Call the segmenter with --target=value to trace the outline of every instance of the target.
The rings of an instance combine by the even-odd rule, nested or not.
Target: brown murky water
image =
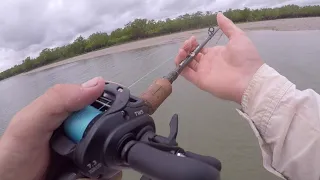
[[[174,113],[180,114],[180,127],[178,137],[178,141],[181,146],[188,150],[203,154],[214,156],[221,160],[223,165],[222,179],[249,179],[270,180],[278,178],[263,169],[261,156],[257,141],[247,122],[238,115],[235,109],[240,107],[234,103],[220,100],[198,89],[181,77],[174,85],[174,91],[172,95],[159,109],[153,117],[156,121],[158,134],[167,135],[169,131],[168,124],[171,117]],[[1,125],[0,132],[4,131],[11,118],[14,114],[41,94],[47,89],[57,83],[81,83],[95,76],[101,76],[108,80],[114,81],[130,87],[132,93],[138,95],[156,78],[162,76],[174,67],[173,58],[182,42],[151,47],[109,55],[90,60],[80,61],[46,70],[21,76],[17,76],[0,82],[0,121]],[[299,89],[311,88],[320,93],[320,85],[319,72],[320,64],[319,60],[320,54],[320,31],[279,32],[271,31],[253,31],[247,33],[257,46],[264,60],[296,84]],[[139,179],[140,174],[130,171],[125,171],[124,180]],[[223,37],[218,44],[225,44],[227,38]],[[207,34],[198,35],[199,39],[204,39]],[[210,45],[216,44],[217,38],[212,40]]]

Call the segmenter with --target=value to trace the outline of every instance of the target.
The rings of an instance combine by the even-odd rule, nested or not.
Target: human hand
[[[0,140],[0,176],[1,180],[15,180],[19,179],[28,180],[37,180],[44,179],[49,162],[50,153],[49,142],[53,132],[55,131],[72,112],[77,111],[92,103],[102,94],[104,87],[104,80],[101,78],[95,78],[81,85],[71,85],[67,84],[63,85],[57,85],[50,89],[43,95],[38,98],[15,115]]]
[[[254,45],[241,29],[240,29],[230,20],[220,13],[217,16],[218,25],[224,33],[229,39],[227,46],[217,46],[209,48],[204,48],[184,70],[181,75],[201,89],[210,93],[220,98],[234,101],[240,104],[245,90],[248,86],[250,81],[255,73],[263,64],[263,62]],[[181,61],[185,59],[188,54],[197,47],[198,43],[194,37],[192,37],[186,41],[176,57],[175,62],[178,65]]]

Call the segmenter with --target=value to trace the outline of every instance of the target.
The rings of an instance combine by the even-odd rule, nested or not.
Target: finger
[[[190,37],[188,40],[187,39],[184,43],[181,49],[180,48],[178,54],[175,59],[175,64],[177,65],[181,63],[181,61],[183,61],[191,52],[192,51],[199,45],[195,37],[194,36]]]
[[[193,83],[193,84],[197,84],[198,81],[197,74],[193,69],[189,67],[184,67],[186,68],[182,71],[181,75],[189,81]]]
[[[202,50],[200,52],[204,55],[208,53],[209,48],[202,48]]]
[[[194,59],[196,62],[200,63],[200,61],[204,55],[204,54],[200,52],[201,53],[198,53]]]
[[[196,49],[196,48],[199,44],[196,39],[195,36],[191,36],[190,41],[191,45],[191,49],[189,53],[195,49]]]
[[[198,53],[196,57],[190,62],[189,67],[193,69],[195,71],[197,71],[198,64],[200,61],[203,55],[202,53]],[[184,60],[186,58],[187,54],[184,50],[180,49],[178,54],[175,60],[176,67],[177,66],[182,62],[180,61]]]
[[[194,36],[192,36],[187,40],[185,41],[183,46],[182,49],[184,49],[188,54],[194,50],[199,44]]]
[[[217,18],[218,24],[221,29],[226,36],[230,39],[235,35],[240,34],[238,33],[243,33],[243,31],[234,24],[231,20],[226,17],[221,13],[218,13]]]
[[[176,56],[175,60],[175,64],[178,65],[182,62],[180,61],[182,61],[186,58],[188,54],[187,53],[184,49],[179,49],[178,55]]]
[[[188,65],[190,68],[196,72],[197,72],[199,63],[197,61],[193,60],[194,61],[191,61]]]
[[[8,133],[14,136],[24,136],[30,138],[34,138],[38,139],[42,136],[48,135],[51,136],[51,133],[62,124],[62,123],[72,112],[77,111],[92,103],[102,94],[104,87],[104,80],[101,78],[95,78],[81,85],[73,85],[67,84],[57,85],[50,89],[43,95],[38,98],[18,113],[16,115],[13,119],[8,128]]]
[[[182,49],[186,51],[188,53],[189,53],[191,49],[192,43],[190,40],[191,39],[189,39],[185,41],[182,47]]]

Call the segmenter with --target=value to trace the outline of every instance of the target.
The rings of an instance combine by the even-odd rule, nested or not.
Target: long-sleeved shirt
[[[249,123],[255,134],[258,139],[262,154],[264,167],[269,171],[284,179],[293,180],[320,180],[320,95],[310,89],[302,91],[296,89],[296,86],[285,77],[281,75],[275,70],[266,64],[259,68],[254,76],[244,94],[242,100],[242,109],[238,111]]]

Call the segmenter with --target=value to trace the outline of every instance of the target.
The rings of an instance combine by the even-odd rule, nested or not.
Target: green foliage
[[[95,33],[91,35],[90,35],[86,42],[85,44],[84,42],[84,51],[87,52],[88,52],[108,46],[109,37],[107,33],[97,32],[99,33]]]
[[[109,34],[102,32],[98,32],[91,35],[86,39],[80,36],[71,44],[60,47],[52,48],[53,49],[47,48],[42,51],[37,58],[33,59],[28,57],[20,64],[0,73],[0,80],[4,79],[23,72],[26,72],[41,66],[68,58],[73,57],[88,52],[135,40],[167,34],[171,33],[217,25],[216,16],[218,14],[209,11],[203,12],[198,11],[198,12],[191,14],[186,14],[173,19],[159,20],[159,21],[143,19],[137,19],[125,25],[125,27],[116,29]],[[268,20],[283,18],[292,18],[303,17],[320,16],[320,6],[310,6],[300,7],[296,5],[288,5],[278,8],[268,8],[252,10],[248,8],[240,10],[235,10],[229,9],[224,14],[235,22],[244,22]]]

